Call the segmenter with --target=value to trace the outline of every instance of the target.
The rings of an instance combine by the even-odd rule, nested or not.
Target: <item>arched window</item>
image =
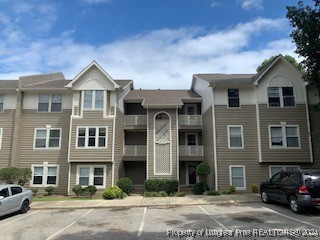
[[[276,76],[269,82],[268,91],[268,106],[271,107],[288,107],[295,106],[294,90],[291,82],[286,78],[282,76]]]
[[[171,131],[170,118],[168,114],[164,113],[158,113],[155,118],[154,127],[155,143],[155,147],[154,168],[155,174],[162,175],[166,175],[171,174]]]

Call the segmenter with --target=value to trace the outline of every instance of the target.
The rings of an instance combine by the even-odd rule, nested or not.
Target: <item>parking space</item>
[[[79,239],[83,240],[88,239],[178,239],[237,239],[242,237],[246,239],[319,239],[320,227],[319,221],[320,211],[315,210],[299,215],[292,213],[286,206],[273,204],[267,205],[260,203],[229,205],[199,205],[180,207],[150,207],[95,209],[49,210],[31,210],[25,215],[16,214],[0,219],[0,226],[1,232],[0,239]]]

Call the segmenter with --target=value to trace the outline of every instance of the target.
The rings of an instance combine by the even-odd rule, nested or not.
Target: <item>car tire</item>
[[[20,213],[26,213],[29,209],[29,202],[30,201],[26,200],[22,203],[20,210]]]
[[[261,199],[263,203],[270,203],[270,199],[269,198],[266,191],[264,189],[260,191],[261,195]]]
[[[302,212],[302,209],[296,197],[294,196],[290,196],[288,200],[290,209],[295,213],[298,214]]]

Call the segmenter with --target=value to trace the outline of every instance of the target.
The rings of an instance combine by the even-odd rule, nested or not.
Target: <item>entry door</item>
[[[188,175],[189,185],[197,184],[196,183],[196,178],[197,180],[196,171],[196,166],[194,165],[188,165]]]
[[[197,105],[195,104],[190,104],[186,106],[186,114],[189,115],[197,115]]]

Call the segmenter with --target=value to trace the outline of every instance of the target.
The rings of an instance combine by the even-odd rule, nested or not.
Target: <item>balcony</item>
[[[124,156],[137,157],[142,156],[146,156],[147,150],[147,146],[145,145],[125,145],[124,148]]]
[[[188,146],[184,145],[180,145],[179,148],[179,154],[180,156],[195,157],[203,157],[204,155],[203,150],[203,146],[199,145]]]
[[[202,126],[202,116],[200,115],[178,115],[178,120],[179,126]]]
[[[125,120],[125,126],[132,127],[142,127],[140,126],[146,127],[147,123],[147,115],[125,115],[124,122]]]

